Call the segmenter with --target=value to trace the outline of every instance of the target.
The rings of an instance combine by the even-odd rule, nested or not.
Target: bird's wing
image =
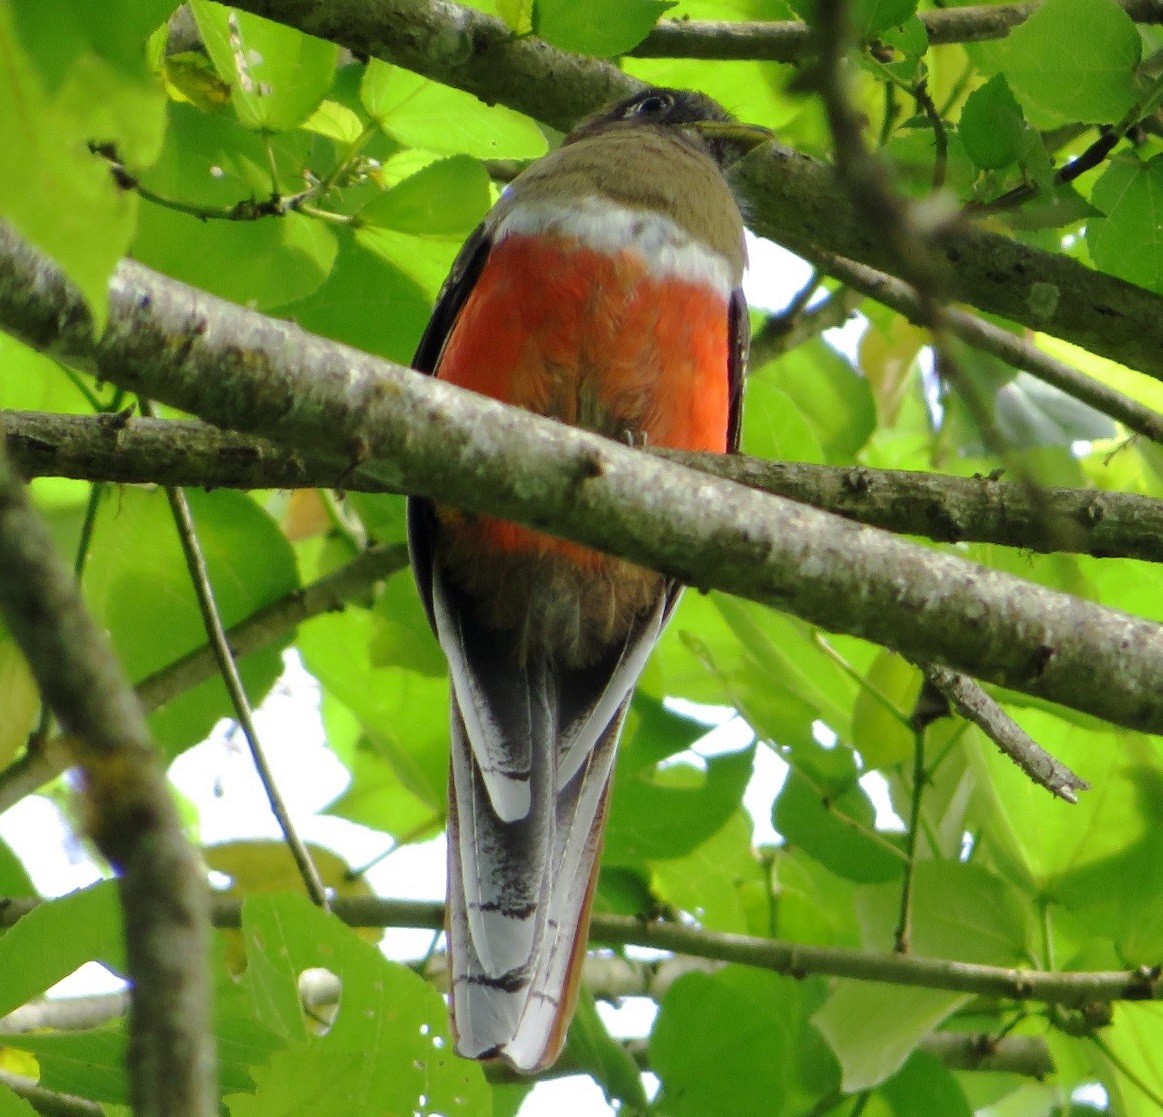
[[[744,386],[750,342],[750,321],[747,302],[743,291],[740,287],[733,289],[729,303],[728,366],[729,402],[727,444],[727,453],[737,453],[740,445]]]

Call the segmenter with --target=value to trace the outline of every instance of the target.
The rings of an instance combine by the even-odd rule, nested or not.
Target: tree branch
[[[945,307],[942,321],[948,332],[975,348],[993,355],[1015,368],[1023,370],[1120,422],[1130,430],[1163,444],[1163,415],[1054,358],[1029,341],[984,319],[954,307]],[[924,324],[924,310],[911,286],[890,275],[830,252],[811,248],[808,257],[819,267],[848,286],[899,312],[915,324]]]
[[[919,535],[943,542],[988,542],[1048,554],[1058,542],[1044,530],[1047,518],[1069,521],[1075,553],[1163,562],[1163,501],[1137,494],[1090,489],[1043,488],[1035,501],[1024,487],[991,479],[946,476],[914,471],[821,465],[648,448],[650,453],[751,488],[781,496],[900,534]],[[366,469],[353,470],[341,461],[285,449],[257,437],[227,432],[201,422],[128,419],[112,430],[103,417],[34,412],[0,412],[10,455],[26,476],[65,476],[89,481],[245,489],[341,487],[349,491],[396,491]]]
[[[662,20],[639,45],[628,52],[631,56],[649,58],[691,58],[709,60],[752,60],[797,63],[811,57],[816,51],[811,27],[799,20],[739,22],[684,20]],[[975,5],[926,11],[917,13],[928,34],[930,45],[981,41],[1002,38],[1036,12],[1043,4],[1033,2],[1001,5]],[[1163,4],[1156,0],[1120,0],[1120,4],[1137,23],[1163,23]]]
[[[348,47],[358,55],[373,55],[472,93],[489,103],[500,102],[563,130],[606,103],[641,89],[643,84],[606,62],[557,50],[533,36],[516,36],[499,20],[444,0],[241,0],[236,6]],[[1163,297],[1087,267],[1073,260],[961,223],[942,231],[934,240],[948,266],[951,297],[1079,345],[1154,376],[1163,376]],[[894,254],[862,220],[832,168],[773,141],[744,159],[733,177],[755,232],[808,256],[812,245],[878,268],[894,270]]]
[[[919,1047],[954,1070],[1011,1073],[1041,1079],[1056,1071],[1044,1038],[1032,1035],[1004,1035],[942,1031],[923,1037]],[[673,955],[656,962],[633,961],[616,955],[592,953],[585,957],[583,981],[593,997],[614,1002],[626,996],[645,996],[660,1003],[675,980],[689,972],[716,972],[722,964],[704,959]],[[0,1035],[16,1035],[48,1028],[60,1031],[78,1031],[99,1027],[123,1016],[129,999],[122,992],[33,1002],[0,1019]],[[325,970],[304,972],[299,983],[302,1000],[307,1011],[331,1011],[338,1005],[342,987],[337,977]],[[438,953],[424,969],[424,976],[442,989],[447,989],[447,955]],[[651,1070],[645,1042],[631,1041],[629,1051],[642,1070]],[[556,1077],[579,1072],[566,1053],[545,1077]]]
[[[0,612],[37,680],[41,693],[69,738],[74,762],[84,769],[88,829],[104,855],[119,869],[128,971],[134,986],[130,1024],[130,1090],[134,1111],[144,1117],[210,1117],[218,1111],[209,1002],[207,889],[201,866],[185,836],[139,704],[125,680],[104,632],[89,618],[72,572],[57,554],[47,526],[27,502],[23,488],[0,451]]]
[[[590,941],[612,946],[631,945],[653,948],[691,957],[750,966],[800,978],[815,974],[912,987],[941,989],[997,998],[1081,1007],[1097,1002],[1163,1000],[1163,966],[1121,971],[1036,971],[906,955],[800,944],[783,940],[705,930],[697,927],[618,916],[598,914],[592,918]],[[444,929],[444,905],[439,902],[360,897],[336,897],[332,912],[351,927]],[[218,894],[211,899],[214,925],[221,928],[240,928],[242,900]],[[0,927],[9,926],[43,900],[0,899]]]
[[[4,1070],[0,1070],[0,1084],[28,1102],[36,1112],[44,1117],[105,1117],[105,1109],[99,1104],[87,1099],[44,1089],[33,1080]]]
[[[685,925],[598,914],[591,921],[591,941],[614,946],[631,944],[671,951],[678,954],[767,969],[795,977],[817,974],[917,987],[936,988],[987,996],[1077,1006],[1096,1001],[1163,999],[1163,972],[1160,967],[1127,971],[1031,971],[896,954],[804,945],[773,939],[711,931]],[[337,898],[334,913],[351,926],[416,926],[435,930],[444,928],[444,907],[441,903],[384,900],[377,898]],[[214,917],[217,926],[240,926],[242,909],[237,899],[215,898]]]
[[[977,725],[1031,780],[1068,802],[1077,803],[1077,791],[1090,789],[1090,785],[1038,745],[977,683],[961,674],[937,665],[924,665],[922,669],[929,683],[938,690],[961,716]]]
[[[474,512],[514,520],[652,567],[699,588],[717,588],[792,612],[815,624],[885,644],[913,660],[933,661],[1136,728],[1163,731],[1163,627],[793,503],[700,474],[591,434],[512,408],[306,333],[293,325],[226,303],[125,261],[111,283],[109,328],[97,344],[81,297],[50,261],[5,230],[0,235],[0,323],[31,343],[95,370],[102,378],[227,426],[281,439],[311,453],[341,447],[387,483]]]

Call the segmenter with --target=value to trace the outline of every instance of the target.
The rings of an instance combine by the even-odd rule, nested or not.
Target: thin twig
[[[863,117],[855,110],[846,55],[853,34],[847,0],[819,0],[818,38],[819,42],[818,86],[832,135],[837,172],[872,234],[882,240],[915,295],[921,325],[929,329],[938,379],[952,386],[976,423],[988,448],[998,456],[1037,505],[1039,487],[1024,462],[1013,455],[997,428],[994,415],[974,382],[963,375],[948,329],[946,306],[951,288],[949,268],[935,249],[934,235],[940,230],[920,217],[918,207],[896,190],[885,162],[863,142]],[[1048,536],[1068,548],[1075,528],[1068,522],[1046,518],[1043,526]]]
[[[935,149],[932,188],[937,191],[944,186],[947,174],[948,158],[948,135],[945,123],[933,100],[928,88],[927,78],[922,77],[911,89],[912,96],[927,118],[933,131]]]
[[[894,937],[894,949],[901,954],[909,954],[911,945],[912,902],[914,890],[918,843],[924,788],[927,781],[925,766],[925,739],[928,726],[940,712],[935,709],[928,687],[922,686],[910,723],[914,741],[914,758],[909,821],[906,842],[907,865],[902,880],[898,922]]]
[[[754,334],[751,340],[749,368],[756,369],[830,329],[841,326],[849,319],[861,300],[861,296],[843,286],[819,302],[803,309],[793,317],[789,318],[786,311],[769,317]]]
[[[295,194],[283,194],[276,187],[266,199],[244,198],[230,206],[218,207],[188,202],[159,194],[146,186],[122,164],[116,151],[104,145],[91,145],[93,151],[107,159],[112,177],[121,189],[133,191],[151,204],[205,221],[252,222],[268,217],[281,217],[295,211],[329,220],[341,219],[345,223],[355,223],[355,218],[334,214],[311,207],[309,203],[334,185],[330,178],[313,184]],[[268,141],[267,150],[270,159],[272,178],[276,173],[273,154]]]
[[[166,492],[208,637],[221,675],[234,707],[237,720],[245,736],[256,768],[272,810],[312,900],[325,910],[329,910],[327,893],[309,852],[297,832],[288,810],[282,798],[260,742],[249,702],[215,599],[208,571],[189,504],[181,487],[168,486]],[[142,398],[141,410],[148,417],[154,417],[150,403]]]
[[[682,955],[756,967],[796,977],[819,974],[912,987],[942,989],[994,998],[1062,1005],[1071,1008],[1121,1001],[1163,1001],[1163,966],[1114,971],[1046,971],[994,966],[901,954],[809,945],[771,938],[712,931],[680,923],[598,914],[591,922],[591,941],[612,946],[633,945],[670,951]],[[401,927],[443,930],[445,917],[444,903],[371,897],[335,897],[332,906],[334,914],[351,927]],[[211,897],[214,925],[224,928],[240,928],[242,901],[235,897],[218,895]],[[0,926],[8,926],[43,901],[0,897]]]
[[[998,357],[1015,368],[1023,370],[1118,421],[1129,429],[1155,442],[1163,443],[1163,416],[1124,394],[1112,389],[1051,356],[1024,338],[975,315],[954,307],[946,307],[944,315],[946,329],[969,345]],[[826,251],[813,249],[808,256],[827,273],[900,313],[917,325],[924,325],[924,310],[914,291],[903,281],[866,265]]]
[[[630,54],[637,57],[801,62],[814,55],[815,49],[810,26],[801,21],[730,22],[677,19],[662,21]],[[999,5],[973,5],[917,12],[932,45],[992,40],[1003,37],[1042,7],[1039,2]],[[1121,5],[1137,22],[1163,23],[1163,6],[1156,0],[1122,0]]]
[[[103,1106],[88,1099],[45,1089],[30,1078],[0,1069],[0,1085],[22,1098],[42,1117],[105,1117],[105,1110]]]
[[[940,665],[926,664],[923,669],[929,682],[941,692],[961,715],[978,726],[987,736],[1035,782],[1063,800],[1072,803],[1077,803],[1077,792],[1089,789],[1090,785],[1038,745],[974,680]]]
[[[1116,125],[1103,126],[1098,137],[1083,152],[1059,169],[1054,178],[1054,185],[1066,185],[1101,164],[1127,135],[1147,116],[1155,111],[1163,97],[1163,77],[1157,77],[1152,85]],[[1039,184],[1027,182],[1013,189],[990,202],[970,203],[965,207],[967,213],[976,216],[1001,212],[1015,208],[1036,197],[1043,191]]]
[[[1007,1027],[994,1033],[934,1032],[922,1039],[919,1047],[953,1070],[1010,1073],[1040,1080],[1055,1072],[1055,1067],[1044,1037],[1031,1035],[1012,1036],[1006,1033],[1027,1015],[1017,1012]],[[673,955],[656,962],[632,961],[615,955],[590,953],[585,959],[584,981],[596,999],[615,1000],[627,996],[646,996],[660,1003],[675,980],[692,972],[714,973],[721,967],[714,961]],[[63,1032],[94,1029],[124,1016],[128,1000],[127,993],[112,993],[62,999],[43,999],[26,1005],[0,1020],[0,1036],[13,1036],[49,1028]],[[339,1002],[343,984],[326,970],[305,972],[300,981],[300,992],[305,1010],[327,1019]],[[422,975],[440,990],[448,988],[447,954],[440,954],[422,967]],[[642,1071],[652,1069],[646,1041],[629,1041],[626,1049]],[[578,1073],[580,1068],[569,1060],[568,1050],[544,1078]],[[87,1117],[91,1111],[75,1110],[67,1113]],[[0,1082],[10,1083],[0,1071]]]
[[[239,659],[266,646],[298,624],[323,613],[337,611],[350,602],[369,594],[375,583],[406,567],[408,559],[406,545],[376,546],[326,576],[267,605],[228,630],[228,644]],[[217,668],[214,649],[207,643],[138,683],[137,694],[147,712],[152,712],[215,674]],[[59,740],[47,739],[39,750],[29,751],[0,774],[0,814],[68,768],[70,756]]]

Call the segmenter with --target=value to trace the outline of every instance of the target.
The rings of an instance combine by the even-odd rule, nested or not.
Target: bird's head
[[[713,99],[695,91],[658,87],[649,87],[600,111],[579,124],[565,139],[566,144],[604,132],[632,128],[651,128],[673,135],[708,155],[724,170],[756,147],[773,138],[773,133],[768,129],[738,121]]]

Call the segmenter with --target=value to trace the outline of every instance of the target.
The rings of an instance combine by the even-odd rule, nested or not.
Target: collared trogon
[[[415,576],[451,673],[451,765],[448,840],[448,905],[454,1026],[461,1055],[502,1058],[522,1072],[542,1069],[557,1057],[571,1015],[584,953],[616,744],[635,683],[679,596],[680,586],[662,575],[531,529],[413,498],[408,511]],[[632,445],[728,452],[737,449],[748,322],[741,284],[745,261],[743,222],[722,170],[766,133],[737,123],[708,97],[684,91],[649,88],[581,124],[555,151],[518,176],[464,247],[441,294],[413,365],[448,382]]]

